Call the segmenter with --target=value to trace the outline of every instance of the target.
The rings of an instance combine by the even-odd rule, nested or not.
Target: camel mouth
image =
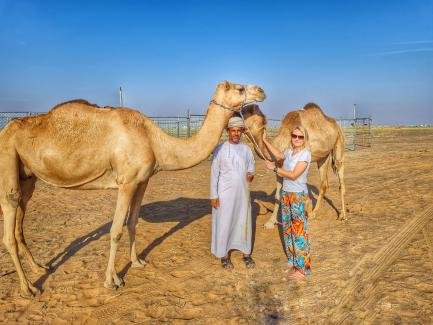
[[[248,92],[251,96],[251,100],[247,100],[245,104],[243,105],[248,105],[253,103],[256,102],[262,102],[266,99],[266,95],[263,89],[259,87],[253,87],[255,88],[250,88]]]
[[[261,96],[258,97],[260,98],[255,101],[259,102],[263,102],[266,98],[266,95],[262,90]]]

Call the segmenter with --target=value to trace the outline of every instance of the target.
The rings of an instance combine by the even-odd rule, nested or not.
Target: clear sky
[[[149,116],[183,116],[188,109],[195,114],[204,113],[217,83],[226,80],[238,83],[260,85],[269,96],[261,106],[268,118],[280,118],[290,111],[301,107],[308,102],[317,102],[328,115],[337,118],[352,118],[354,103],[360,117],[372,116],[374,124],[433,124],[433,0],[333,1],[225,1],[184,0],[122,1],[0,0],[0,111],[47,111],[56,104],[71,99],[82,98],[102,106],[119,106],[118,88],[122,85],[125,106],[137,109]]]

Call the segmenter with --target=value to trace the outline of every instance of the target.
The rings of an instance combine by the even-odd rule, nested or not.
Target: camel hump
[[[322,111],[319,105],[315,104],[317,103],[309,102],[311,103],[307,103],[303,108],[305,110],[317,109],[321,111]]]
[[[91,103],[86,100],[82,99],[73,99],[75,100],[71,100],[58,104],[51,109],[54,110],[60,107],[67,105],[72,105],[76,104],[80,105],[91,106],[97,108],[101,108],[101,107],[95,104]]]

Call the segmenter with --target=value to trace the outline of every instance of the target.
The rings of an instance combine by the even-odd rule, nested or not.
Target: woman
[[[274,171],[278,176],[283,177],[283,184],[281,194],[281,200],[282,222],[285,247],[291,274],[290,276],[295,279],[301,279],[311,274],[310,243],[308,233],[308,218],[306,214],[306,204],[309,199],[307,185],[307,176],[309,167],[311,160],[311,153],[309,149],[307,131],[301,126],[296,126],[291,133],[291,141],[292,147],[287,149],[283,153],[275,147],[267,140],[265,131],[263,135],[263,140],[268,149],[275,157],[278,162],[284,161],[281,169],[274,162],[266,161],[267,168]]]

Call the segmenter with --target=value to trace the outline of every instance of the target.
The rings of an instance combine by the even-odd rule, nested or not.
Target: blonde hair
[[[293,134],[293,131],[298,130],[304,135],[304,142],[302,148],[302,149],[306,148],[310,150],[310,146],[308,133],[306,129],[302,126],[301,125],[297,125],[291,130],[291,134]]]

